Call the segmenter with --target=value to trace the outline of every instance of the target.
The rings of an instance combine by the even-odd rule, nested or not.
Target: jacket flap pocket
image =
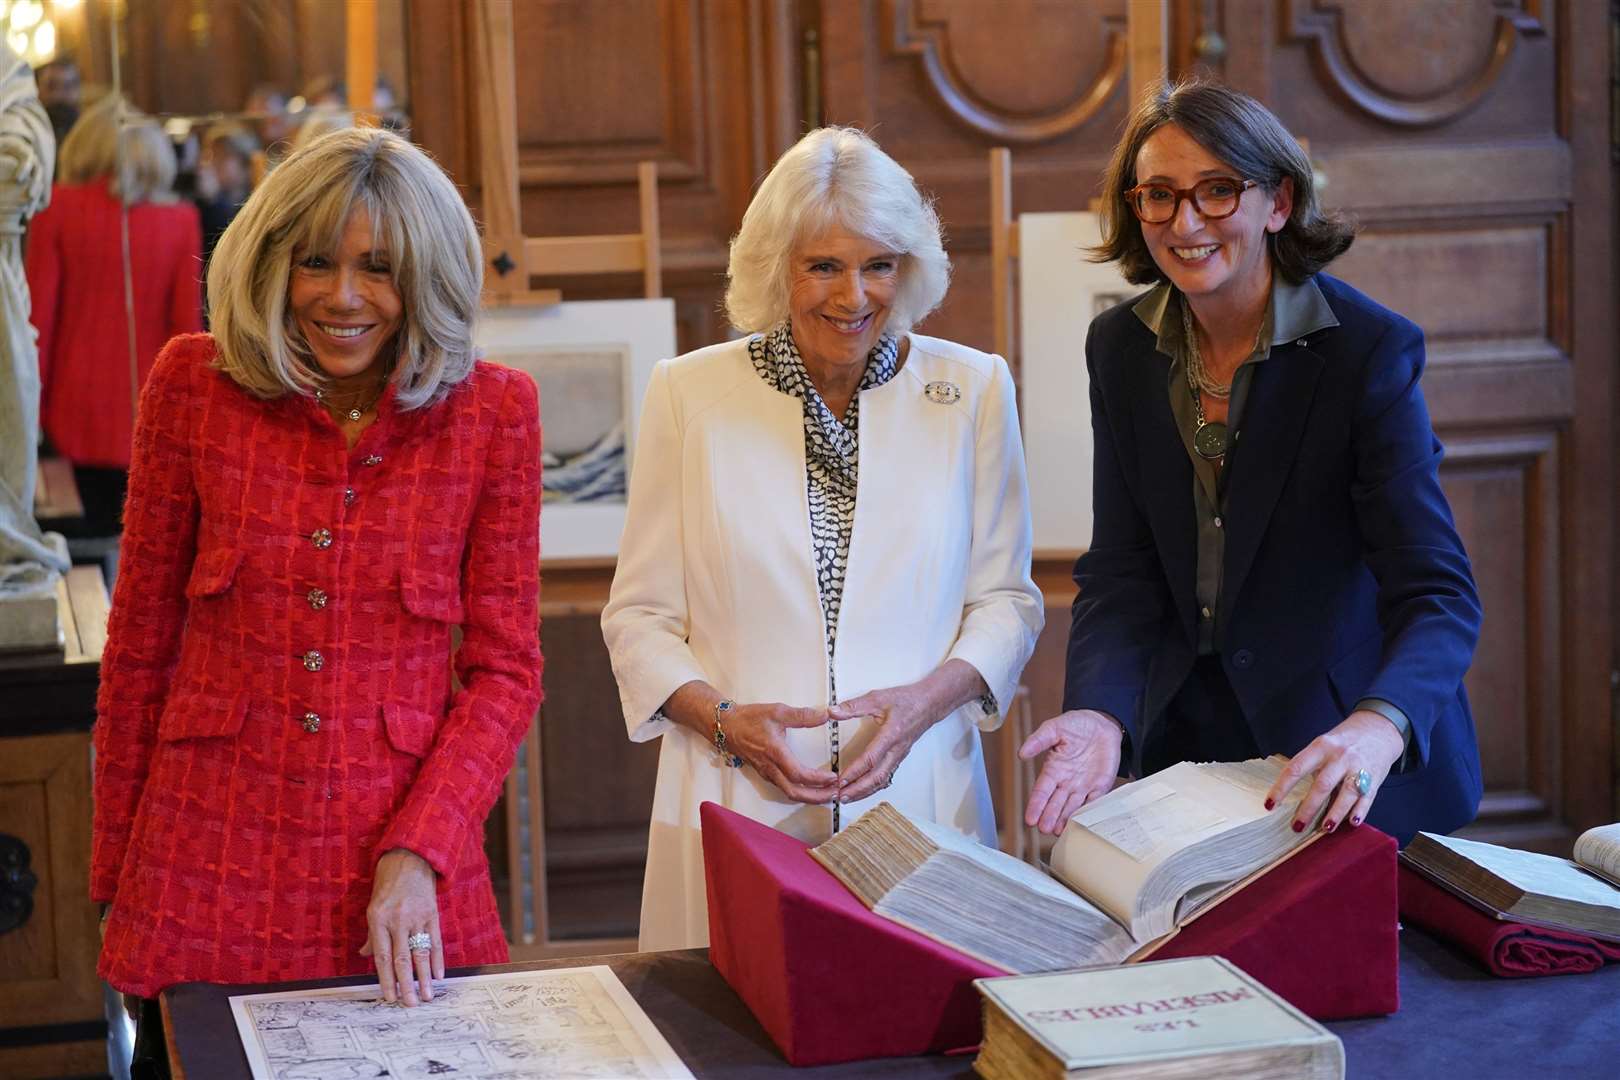
[[[392,747],[401,752],[420,758],[426,757],[436,734],[437,720],[433,714],[413,706],[397,703],[384,703],[382,707],[384,726],[388,741]]]
[[[401,569],[400,580],[402,599],[406,609],[419,617],[451,623],[460,623],[464,617],[457,575],[422,568],[408,568]]]
[[[246,692],[220,694],[198,693],[167,701],[159,723],[158,741],[165,742],[194,738],[233,737],[240,733],[248,702]]]
[[[1382,661],[1382,639],[1380,635],[1374,635],[1334,662],[1327,673],[1336,698],[1337,705],[1346,715],[1363,696],[1375,677]]]
[[[195,560],[185,592],[188,598],[217,595],[226,591],[232,582],[243,557],[242,551],[234,548],[217,548],[199,552]]]

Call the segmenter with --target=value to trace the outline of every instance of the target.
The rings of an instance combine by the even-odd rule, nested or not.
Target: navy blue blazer
[[[1404,772],[1391,772],[1375,799],[1368,821],[1406,843],[1418,829],[1446,833],[1474,819],[1483,787],[1475,731],[1462,681],[1477,642],[1481,611],[1471,569],[1437,476],[1443,449],[1434,434],[1419,382],[1424,365],[1423,334],[1415,324],[1322,273],[1315,280],[1340,324],[1273,348],[1269,360],[1254,369],[1241,426],[1226,462],[1226,545],[1217,646],[1222,665],[1261,752],[1292,755],[1345,718],[1363,697],[1388,700],[1408,716],[1416,758]],[[1142,747],[1193,667],[1196,656],[1196,540],[1191,467],[1167,398],[1170,361],[1126,301],[1095,318],[1085,342],[1095,443],[1093,542],[1073,571],[1078,587],[1068,645],[1064,709],[1091,708],[1109,712],[1125,726],[1132,772],[1140,776]]]

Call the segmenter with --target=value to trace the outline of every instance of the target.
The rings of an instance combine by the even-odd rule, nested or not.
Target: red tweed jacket
[[[423,855],[438,873],[441,928],[449,966],[503,962],[507,957],[482,846],[484,821],[542,694],[538,617],[539,418],[536,386],[522,373],[486,362],[431,408],[400,412],[390,390],[353,451],[325,413],[307,397],[256,400],[210,366],[215,344],[206,334],[174,338],[160,356],[141,398],[121,559],[102,670],[97,722],[91,898],[111,904],[99,972],[117,989],[147,996],[180,981],[254,982],[359,973],[375,859],[397,846]],[[458,623],[465,634],[454,663],[460,689],[450,692],[450,634]]]

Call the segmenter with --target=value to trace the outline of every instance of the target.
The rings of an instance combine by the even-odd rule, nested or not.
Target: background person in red
[[[427,156],[400,137],[374,128],[334,132],[287,159],[250,198],[217,247],[208,278],[213,334],[178,337],[162,353],[142,395],[122,557],[98,701],[91,897],[110,904],[99,971],[116,989],[148,999],[177,981],[258,982],[352,974],[376,966],[384,998],[416,1005],[447,966],[505,962],[508,956],[483,851],[483,823],[541,696],[538,624],[539,421],[537,389],[528,375],[474,358],[482,263],[478,233],[453,184]],[[463,627],[454,694],[446,661],[454,625]],[[142,1041],[155,1033],[143,1007]]]
[[[57,451],[73,463],[86,514],[83,524],[66,531],[75,536],[98,537],[117,535],[131,453],[133,390],[119,215],[127,205],[137,374],[143,382],[163,344],[173,335],[201,330],[201,232],[196,208],[174,198],[175,156],[169,141],[154,121],[130,110],[120,134],[115,96],[108,96],[83,113],[60,148],[60,172],[49,206],[30,222],[25,261],[40,357],[42,425]],[[118,167],[121,141],[125,163]]]

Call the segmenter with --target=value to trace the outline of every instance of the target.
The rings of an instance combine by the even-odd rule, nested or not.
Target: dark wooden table
[[[1517,980],[1493,979],[1474,964],[1428,936],[1407,929],[1401,945],[1401,1010],[1392,1017],[1329,1024],[1345,1044],[1349,1078],[1428,1077],[1432,1080],[1516,1080],[1526,1076],[1599,1078],[1620,1075],[1620,965],[1589,975]],[[586,958],[453,971],[451,975],[603,964],[610,966],[696,1076],[706,1078],[920,1078],[973,1076],[970,1055],[877,1060],[800,1070],[787,1065],[749,1011],[710,965],[703,950]],[[176,1075],[196,1080],[248,1080],[250,1075],[227,1000],[233,994],[364,983],[364,977],[256,986],[181,985],[163,994]]]

